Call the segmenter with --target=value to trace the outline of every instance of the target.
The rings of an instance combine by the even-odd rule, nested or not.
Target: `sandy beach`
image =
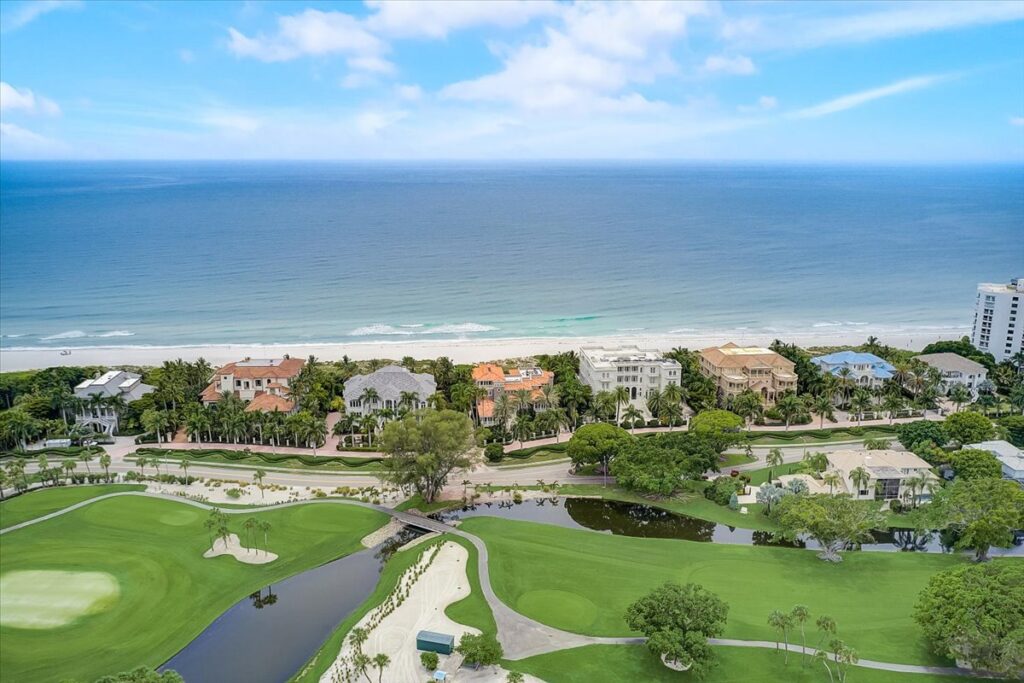
[[[378,358],[400,359],[405,356],[425,359],[447,356],[457,363],[472,363],[570,351],[589,344],[636,344],[642,347],[666,350],[679,346],[696,349],[722,344],[731,341],[743,345],[767,345],[776,337],[805,347],[862,343],[873,334],[882,342],[899,348],[918,349],[938,339],[956,339],[970,332],[967,327],[907,330],[880,329],[871,327],[834,329],[823,326],[796,333],[777,334],[762,330],[722,332],[711,331],[672,335],[641,335],[600,337],[422,340],[413,341],[291,344],[241,344],[178,346],[97,346],[70,348],[71,354],[62,355],[63,348],[0,348],[0,371],[14,371],[67,365],[86,366],[92,365],[115,366],[122,365],[153,366],[172,359],[194,360],[202,357],[215,366],[243,358],[279,357],[287,353],[298,358],[313,355],[322,360],[338,360],[345,356],[355,360]]]

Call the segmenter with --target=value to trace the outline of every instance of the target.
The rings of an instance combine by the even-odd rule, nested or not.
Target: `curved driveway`
[[[438,521],[374,504],[357,501],[329,498],[284,503],[257,508],[221,508],[224,514],[251,514],[269,509],[314,504],[338,504],[353,505],[379,511],[407,524],[426,530],[457,535],[470,541],[478,551],[478,572],[482,592],[492,611],[498,628],[498,637],[508,659],[515,660],[554,651],[595,644],[642,644],[646,639],[637,637],[610,638],[589,636],[562,631],[538,622],[515,611],[499,599],[493,589],[489,575],[489,554],[485,543],[479,537]],[[101,500],[122,496],[141,496],[173,501],[212,511],[216,506],[176,496],[140,491],[109,493],[89,499],[37,518],[0,530],[2,535],[58,517]],[[860,660],[856,666],[903,673],[922,673],[987,678],[999,678],[994,675],[962,668],[922,666]],[[776,648],[781,646],[772,641],[757,641],[726,639],[709,639],[710,644],[735,647]],[[801,652],[800,646],[789,644],[788,649],[792,652]]]

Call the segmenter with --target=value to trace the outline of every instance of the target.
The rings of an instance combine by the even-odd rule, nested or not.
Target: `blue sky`
[[[17,2],[4,0],[0,5],[0,153],[5,158],[129,159],[274,158],[299,159],[659,159],[845,161],[1024,161],[1024,2],[754,2],[632,3],[516,1],[462,2]]]

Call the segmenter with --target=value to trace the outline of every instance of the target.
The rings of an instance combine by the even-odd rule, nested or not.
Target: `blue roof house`
[[[880,386],[887,380],[892,378],[895,370],[894,366],[874,354],[849,351],[843,351],[813,358],[811,362],[818,366],[823,372],[838,376],[843,368],[849,368],[851,378],[857,387],[873,388]]]

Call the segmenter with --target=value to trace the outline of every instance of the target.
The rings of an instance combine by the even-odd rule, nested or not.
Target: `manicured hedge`
[[[252,463],[255,459],[270,466],[285,463],[299,463],[305,466],[315,467],[337,462],[353,468],[384,461],[382,457],[348,458],[341,456],[316,456],[301,454],[248,452],[237,450],[215,449],[192,449],[184,450],[149,448],[140,448],[135,451],[137,456],[146,456],[187,458],[198,461],[214,458],[221,458],[225,460],[246,463]]]
[[[31,450],[26,452],[16,451],[6,451],[0,452],[0,459],[16,457],[18,458],[33,459],[37,458],[41,455],[45,456],[49,459],[54,459],[77,458],[87,451],[91,452],[94,455],[99,456],[104,452],[102,448],[96,447],[70,446],[72,447],[53,447],[36,450]]]

